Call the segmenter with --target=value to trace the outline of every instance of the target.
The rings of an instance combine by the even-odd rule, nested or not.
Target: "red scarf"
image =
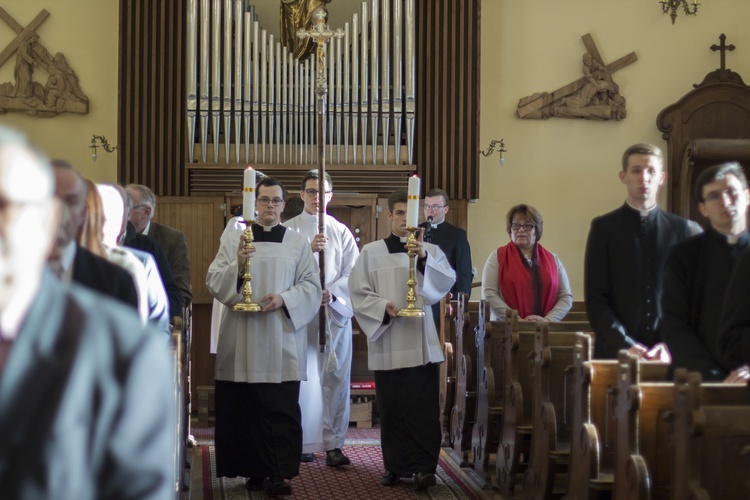
[[[544,317],[556,304],[559,285],[558,271],[554,256],[539,244],[535,244],[532,256],[532,267],[530,268],[520,249],[512,242],[504,246],[499,247],[497,253],[499,272],[498,281],[503,298],[509,307],[518,310],[520,317],[524,318],[532,314]]]

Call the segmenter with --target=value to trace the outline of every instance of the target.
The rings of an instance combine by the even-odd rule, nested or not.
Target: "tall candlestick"
[[[417,227],[418,225],[419,206],[420,184],[420,178],[415,175],[409,178],[407,202],[407,214],[406,223],[407,227]]]
[[[248,166],[244,172],[243,195],[243,220],[248,221],[255,221],[256,177],[256,172],[252,167]]]

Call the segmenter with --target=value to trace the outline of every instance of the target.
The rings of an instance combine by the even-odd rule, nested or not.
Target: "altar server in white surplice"
[[[310,246],[305,238],[279,224],[285,194],[283,186],[272,178],[265,178],[257,184],[257,224],[253,224],[254,249],[245,251],[242,230],[224,232],[219,252],[207,271],[207,285],[212,295],[226,306],[222,318],[217,349],[215,387],[217,476],[247,476],[247,489],[260,489],[264,483],[267,496],[291,495],[291,486],[284,480],[297,476],[302,448],[302,433],[298,401],[300,381],[306,379],[307,324],[312,320],[321,302],[320,279]],[[251,259],[253,300],[261,304],[261,313],[234,312],[231,306],[242,301],[242,276],[247,257]]]
[[[356,318],[368,338],[368,365],[375,375],[377,404],[380,413],[381,441],[385,471],[380,483],[387,486],[395,485],[401,477],[414,477],[417,489],[425,489],[435,484],[435,475],[441,443],[441,428],[439,418],[439,363],[444,361],[430,306],[448,293],[455,281],[455,273],[442,251],[435,245],[421,242],[421,235],[416,244],[416,307],[426,312],[423,318],[397,317],[397,311],[406,306],[407,282],[409,275],[409,259],[406,253],[406,216],[407,196],[405,191],[395,191],[387,200],[392,233],[389,237],[365,245],[350,275],[350,293]]]
[[[288,228],[306,237],[314,253],[324,250],[325,259],[325,287],[322,302],[326,307],[328,334],[326,353],[319,353],[319,324],[318,315],[308,326],[308,349],[307,354],[308,378],[300,387],[300,407],[302,412],[303,444],[302,461],[312,461],[314,452],[326,451],[326,465],[337,467],[351,464],[342,451],[348,426],[350,407],[350,379],[352,355],[352,331],[351,318],[353,314],[348,288],[349,274],[360,252],[349,228],[331,216],[325,216],[325,233],[318,233],[318,215],[320,196],[318,191],[319,175],[316,169],[307,172],[302,180],[300,196],[304,202],[304,212],[284,223]],[[332,180],[325,172],[325,190],[326,204],[332,199]]]

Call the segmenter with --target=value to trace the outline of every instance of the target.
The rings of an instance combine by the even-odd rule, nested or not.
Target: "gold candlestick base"
[[[407,281],[408,291],[406,296],[407,306],[398,311],[397,316],[401,317],[420,318],[425,316],[424,310],[414,306],[416,299],[415,287],[417,283],[415,277],[415,267],[416,263],[415,259],[416,253],[414,246],[416,239],[415,235],[420,228],[410,226],[406,228],[409,233],[409,237],[407,241],[407,254],[409,257],[409,280]]]
[[[252,288],[251,284],[252,276],[250,272],[250,260],[249,256],[245,264],[244,273],[242,277],[244,281],[242,293],[243,297],[243,301],[233,306],[232,310],[236,312],[261,312],[261,306],[251,300],[252,294]],[[252,225],[254,221],[246,221],[246,228],[244,232],[245,240],[245,244],[244,248],[248,250],[253,248],[252,242],[253,240]]]

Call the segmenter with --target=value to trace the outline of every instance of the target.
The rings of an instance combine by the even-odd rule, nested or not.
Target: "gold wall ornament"
[[[697,0],[693,0],[692,7],[688,2],[688,0],[659,0],[664,14],[669,13],[674,26],[677,15],[677,10],[682,7],[686,15],[697,15],[698,6],[702,5]]]
[[[493,152],[497,151],[499,154],[499,162],[502,167],[505,162],[504,153],[508,151],[505,147],[503,138],[499,139],[501,140],[492,139],[486,150],[480,150],[480,153],[485,157],[489,157]]]
[[[519,102],[517,112],[519,117],[529,119],[546,119],[550,117],[573,118],[580,118],[594,120],[620,120],[626,117],[625,99],[620,93],[619,86],[612,80],[612,73],[637,61],[637,57],[634,51],[609,64],[605,65],[590,34],[585,34],[582,39],[587,50],[582,59],[582,67],[583,77],[551,93],[543,92],[524,97]]]
[[[97,148],[102,147],[106,152],[110,153],[114,152],[117,148],[117,146],[113,146],[109,144],[105,136],[93,134],[91,142],[89,147],[92,151],[92,160],[94,163],[97,159]]]
[[[0,67],[15,54],[14,81],[0,83],[0,112],[16,111],[42,117],[51,117],[66,112],[84,114],[88,114],[88,98],[81,90],[78,77],[68,63],[66,57],[58,51],[53,57],[42,44],[35,30],[49,17],[49,12],[43,9],[25,28],[14,19],[0,6],[0,19],[16,33],[15,37],[0,54]],[[42,68],[48,74],[46,83],[34,80],[35,69]]]

